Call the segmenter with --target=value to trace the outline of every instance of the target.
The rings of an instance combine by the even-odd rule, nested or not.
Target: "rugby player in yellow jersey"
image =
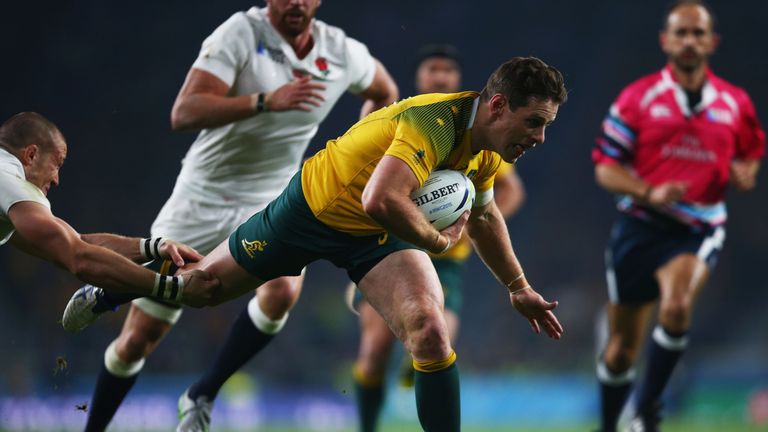
[[[346,270],[373,308],[380,314],[414,358],[417,411],[422,428],[427,431],[451,432],[460,431],[460,405],[458,371],[443,312],[443,293],[435,270],[426,252],[443,253],[460,239],[465,224],[477,252],[491,271],[508,290],[512,305],[527,318],[536,334],[542,331],[559,340],[564,330],[552,311],[558,302],[548,302],[530,286],[513,251],[505,223],[493,199],[494,178],[502,160],[513,163],[527,150],[544,141],[545,128],[554,122],[559,106],[568,98],[561,73],[535,57],[517,57],[501,65],[489,79],[482,93],[468,92],[416,96],[371,113],[307,161],[279,197],[235,230],[230,237],[194,266],[210,272],[222,282],[215,300],[221,302],[237,297],[276,277],[299,274],[312,260],[325,259]],[[471,177],[477,192],[471,216],[466,212],[456,223],[439,232],[429,223],[409,197],[435,169],[455,169]]]
[[[385,395],[385,378],[396,337],[382,318],[363,298],[352,282],[348,288],[348,296],[355,298],[355,305],[360,317],[360,341],[358,354],[353,370],[360,431],[371,432],[376,430],[379,416]],[[462,303],[462,281],[467,262],[473,250],[469,238],[465,235],[444,254],[430,256],[437,272],[444,294],[444,313],[450,340],[455,343],[459,328],[459,314]],[[415,85],[419,94],[437,93],[450,93],[458,91],[461,85],[461,70],[458,49],[449,45],[429,45],[422,48],[417,56]],[[524,199],[524,188],[512,165],[503,162],[494,179],[494,199],[505,219],[518,210]],[[414,371],[410,355],[406,355],[401,368],[401,381],[411,387]]]

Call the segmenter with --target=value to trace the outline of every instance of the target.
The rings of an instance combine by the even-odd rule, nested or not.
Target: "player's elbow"
[[[389,207],[387,197],[383,193],[372,191],[366,188],[363,192],[361,201],[364,212],[374,220],[379,221],[386,217]]]
[[[173,131],[182,131],[194,129],[195,125],[195,121],[193,116],[189,109],[184,102],[183,99],[178,99],[174,105],[171,112],[171,127]]]

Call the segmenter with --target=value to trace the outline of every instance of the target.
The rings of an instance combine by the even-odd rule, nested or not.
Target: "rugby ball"
[[[423,185],[411,194],[412,200],[430,222],[436,229],[441,230],[451,225],[467,210],[471,210],[475,197],[474,185],[462,172],[451,170],[439,170],[431,173]]]

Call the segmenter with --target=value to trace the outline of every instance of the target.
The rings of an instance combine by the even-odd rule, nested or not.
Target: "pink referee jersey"
[[[760,159],[765,153],[765,134],[759,123],[753,104],[744,90],[725,81],[708,70],[700,101],[691,112],[686,92],[675,80],[671,68],[667,66],[659,72],[643,77],[626,87],[613,104],[602,125],[602,132],[592,153],[595,164],[618,163],[626,166],[648,183],[655,185],[670,181],[688,182],[688,189],[682,201],[659,210],[665,214],[693,226],[718,226],[726,222],[726,209],[723,201],[729,178],[729,165],[732,159]],[[619,210],[642,217],[649,216],[648,209],[638,205],[627,195],[619,200]]]

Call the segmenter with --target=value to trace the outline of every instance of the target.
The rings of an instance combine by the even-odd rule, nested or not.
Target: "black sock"
[[[623,373],[615,373],[609,370],[602,359],[598,365],[598,379],[600,386],[601,432],[615,432],[617,427],[618,420],[625,404],[632,386],[632,378],[634,374],[631,370]]]
[[[372,382],[364,382],[356,375],[354,380],[357,404],[358,416],[360,428],[360,432],[375,432],[379,416],[384,399],[384,385],[382,381]]]
[[[103,432],[110,422],[125,397],[136,381],[138,374],[133,375],[125,378],[116,376],[109,372],[103,364],[99,374],[90,407],[88,407],[88,418],[85,432]]]
[[[415,371],[415,389],[418,417],[423,429],[428,432],[460,432],[460,404],[459,375],[457,366],[454,362],[447,368],[434,372]]]
[[[669,332],[658,325],[654,330],[647,356],[647,368],[638,390],[636,407],[638,413],[643,413],[651,409],[660,398],[664,388],[672,374],[675,367],[684,352],[687,345],[686,332],[676,333]]]
[[[93,311],[98,313],[117,310],[122,305],[130,302],[143,296],[130,293],[109,292],[102,290],[97,296],[97,304],[93,307]],[[166,260],[158,258],[144,264],[144,267],[164,275],[173,275],[179,269],[171,260]]]
[[[273,339],[274,335],[264,333],[256,327],[251,319],[246,306],[236,319],[228,335],[223,347],[219,351],[215,360],[200,379],[189,388],[189,397],[194,400],[201,395],[207,396],[211,400],[215,399],[216,395],[227,379],[244,365]]]

